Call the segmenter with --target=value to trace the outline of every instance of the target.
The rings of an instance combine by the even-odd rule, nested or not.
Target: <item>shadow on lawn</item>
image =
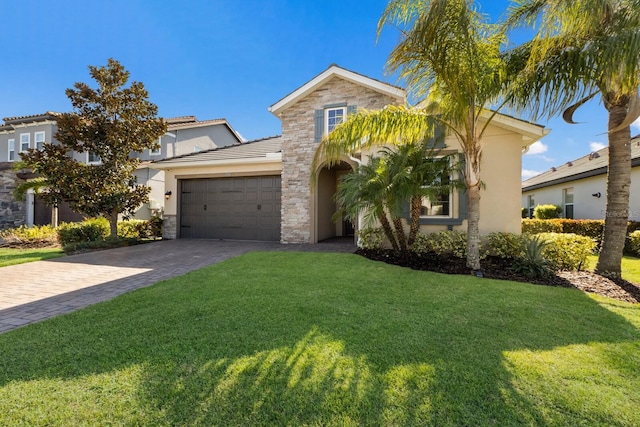
[[[607,410],[598,411],[598,401],[574,410],[570,406],[559,409],[564,417],[556,421],[533,395],[525,395],[514,382],[513,363],[505,359],[505,352],[540,352],[580,344],[598,343],[612,347],[637,346],[640,335],[636,327],[580,292],[486,280],[473,285],[457,286],[455,276],[427,275],[433,284],[404,282],[405,270],[387,266],[375,270],[363,258],[348,270],[335,267],[333,255],[300,254],[309,258],[308,276],[315,268],[325,272],[327,281],[322,288],[299,277],[295,288],[289,270],[268,287],[259,285],[259,269],[279,261],[283,254],[275,254],[263,265],[257,259],[250,263],[257,277],[247,279],[244,263],[235,271],[236,260],[225,263],[224,284],[213,285],[202,270],[190,276],[200,298],[185,299],[190,289],[171,287],[171,282],[125,296],[133,304],[104,304],[49,322],[0,336],[0,384],[43,378],[73,378],[139,364],[145,368],[136,392],[140,408],[131,409],[153,414],[159,424],[196,425],[482,425],[552,424],[569,421],[611,424]],[[620,357],[610,357],[600,368],[638,376]],[[376,273],[390,269],[398,278],[396,285],[375,282]]]

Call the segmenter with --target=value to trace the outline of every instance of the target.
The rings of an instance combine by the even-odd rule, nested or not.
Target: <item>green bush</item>
[[[117,227],[118,231],[117,232],[118,236],[126,238],[142,239],[146,239],[158,236],[154,232],[153,225],[150,220],[143,220],[133,219],[129,220],[118,222]]]
[[[426,242],[427,252],[433,252],[439,255],[452,255],[459,258],[466,258],[467,240],[466,232],[454,231],[442,231],[440,232],[432,233],[426,236]]]
[[[88,242],[103,241],[110,233],[109,221],[104,218],[93,218],[77,223],[64,223],[59,226],[58,231],[58,238],[60,243],[63,247],[70,244]]]
[[[54,227],[47,225],[41,226],[22,226],[15,228],[4,230],[0,230],[0,236],[5,242],[5,244],[11,247],[42,247],[55,246],[57,243],[57,234]]]
[[[524,248],[525,244],[528,240],[525,235],[503,232],[496,232],[490,234],[483,239],[483,249],[488,255],[506,259],[513,259],[523,257]]]
[[[640,257],[640,229],[629,234],[628,239],[628,247],[630,252],[635,256]]]
[[[561,224],[563,233],[571,233],[589,237],[599,242],[601,238],[604,226],[604,220],[583,220],[565,219],[561,219],[556,221]]]
[[[357,231],[357,235],[359,244],[361,248],[368,249],[381,249],[384,235],[382,228],[367,227]]]
[[[134,238],[113,237],[109,236],[102,240],[80,242],[67,244],[62,248],[67,254],[83,250],[108,249],[120,247],[136,245],[139,241]]]
[[[546,204],[544,205],[537,205],[534,209],[534,217],[537,219],[546,219],[559,218],[562,213],[562,208],[559,206],[551,204]]]
[[[562,233],[562,224],[557,220],[550,220],[528,219],[522,219],[522,233],[527,234],[550,233]]]
[[[550,263],[553,268],[557,270],[580,270],[585,263],[588,256],[593,254],[596,247],[595,241],[589,237],[568,233],[540,233],[537,236],[547,243],[543,252],[545,257]]]
[[[420,255],[430,252],[429,237],[425,234],[421,232],[417,233],[414,241],[410,249],[413,252]]]

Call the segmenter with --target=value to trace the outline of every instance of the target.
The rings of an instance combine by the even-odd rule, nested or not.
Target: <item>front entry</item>
[[[329,168],[324,166],[319,172],[318,175],[316,197],[316,232],[317,240],[320,241],[337,237],[351,237],[355,235],[355,226],[347,218],[333,218],[337,210],[337,206],[334,198],[338,184],[342,176],[352,171],[352,166],[345,162],[342,162]]]

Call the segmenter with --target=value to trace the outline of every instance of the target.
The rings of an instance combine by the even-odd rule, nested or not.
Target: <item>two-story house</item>
[[[367,153],[360,153],[359,158],[344,158],[340,164],[330,168],[322,165],[316,170],[311,169],[312,160],[321,138],[356,109],[380,109],[388,105],[404,105],[407,96],[403,89],[359,74],[333,64],[316,77],[272,105],[269,110],[282,121],[282,135],[151,163],[150,167],[165,172],[165,191],[170,197],[165,204],[165,221],[164,238],[212,238],[280,241],[284,243],[313,243],[332,237],[349,235],[360,225],[332,219],[337,209],[333,197],[341,176],[353,170],[357,162],[368,162]],[[504,115],[496,115],[484,139],[484,153],[481,166],[486,189],[482,192],[480,230],[483,235],[495,231],[520,232],[520,187],[521,157],[524,149],[547,133],[544,127]],[[436,207],[426,205],[421,222],[424,231],[466,229],[467,211],[463,192],[455,190]],[[451,136],[444,141],[449,150],[460,151],[460,145],[455,137]],[[311,189],[312,173],[317,176],[315,187]]]
[[[0,228],[7,228],[21,225],[46,224],[51,221],[51,209],[43,204],[31,191],[24,202],[13,197],[13,189],[24,179],[30,178],[31,174],[22,174],[13,170],[16,161],[20,159],[19,154],[30,148],[41,148],[44,143],[56,143],[57,119],[59,113],[47,112],[43,114],[27,116],[4,118],[4,124],[0,125]],[[141,207],[135,216],[141,218],[148,218],[153,210],[163,209],[165,200],[164,191],[164,172],[147,168],[150,161],[242,143],[243,139],[229,124],[225,119],[199,121],[193,116],[166,119],[167,131],[159,140],[159,148],[141,153],[132,153],[132,156],[138,157],[142,162],[136,174],[137,182],[151,187],[150,200],[149,204]],[[59,217],[61,221],[78,221],[83,217],[73,211],[64,203],[60,208]],[[86,164],[99,163],[100,159],[87,152],[79,153],[73,152],[74,158]]]

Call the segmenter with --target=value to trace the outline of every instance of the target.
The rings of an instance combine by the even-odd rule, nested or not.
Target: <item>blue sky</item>
[[[268,107],[324,70],[333,63],[368,76],[395,84],[402,84],[383,72],[386,59],[399,37],[397,30],[388,27],[376,43],[376,25],[387,0],[327,0],[321,1],[281,0],[188,0],[179,1],[147,0],[114,0],[106,1],[62,0],[55,2],[40,0],[0,0],[5,21],[0,28],[0,42],[4,50],[4,65],[0,71],[0,117],[28,115],[51,111],[69,111],[71,106],[64,92],[78,80],[92,84],[87,65],[105,65],[109,57],[117,58],[131,73],[131,79],[143,82],[162,117],[195,115],[201,120],[223,117],[248,140],[280,134],[280,121],[268,111]],[[606,146],[606,112],[599,102],[592,102],[578,111],[575,119],[583,124],[569,125],[558,119],[538,121],[553,131],[523,157],[523,177],[527,177],[587,154],[594,148]],[[482,10],[495,19],[505,11],[508,4],[505,0],[484,0]],[[639,125],[631,130],[634,135],[640,133]]]

